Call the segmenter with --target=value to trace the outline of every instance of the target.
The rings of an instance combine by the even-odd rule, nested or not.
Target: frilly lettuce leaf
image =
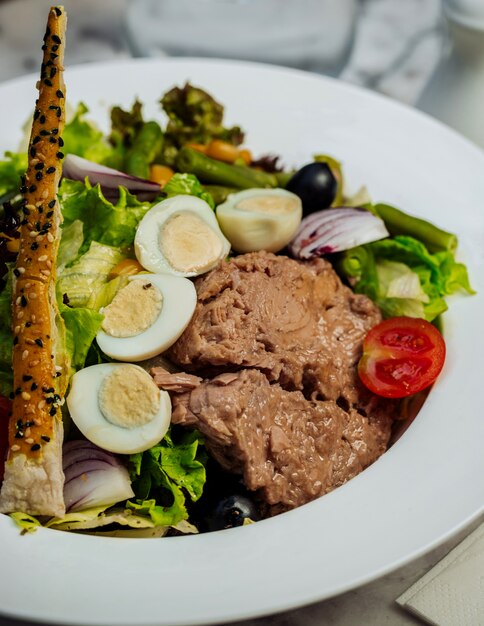
[[[470,294],[475,293],[470,285],[466,267],[455,261],[452,251],[443,251],[431,254],[423,243],[411,237],[401,235],[354,248],[343,253],[340,258],[339,267],[342,274],[347,277],[354,290],[358,293],[364,293],[377,303],[386,317],[405,315],[424,318],[431,322],[448,308],[444,297],[460,290]]]
[[[193,174],[181,173],[176,173],[163,188],[163,192],[167,198],[178,195],[191,195],[200,198],[209,204],[209,205],[213,210],[215,207],[215,203],[211,194],[207,192],[198,180]]]
[[[62,228],[61,233],[61,237],[58,250],[57,259],[57,269],[58,273],[61,273],[65,267],[74,261],[78,256],[84,240],[83,229],[83,222],[77,219]]]
[[[142,453],[129,455],[129,468],[132,481],[132,486],[137,498],[134,502],[129,501],[126,506],[140,514],[149,516],[155,525],[174,525],[188,518],[185,502],[187,495],[193,502],[200,498],[206,478],[205,465],[207,458],[202,446],[203,440],[197,431],[182,434],[178,441],[173,440],[170,433],[157,445]]]
[[[70,358],[71,367],[74,371],[78,371],[84,367],[88,352],[95,338],[101,327],[103,315],[93,310],[85,308],[71,308],[61,304],[60,311],[61,315],[64,321],[66,334],[65,345]]]
[[[66,302],[72,307],[85,307],[93,309],[98,309],[98,295],[105,289],[109,282],[109,275],[116,265],[127,256],[118,248],[92,241],[88,250],[72,265],[62,270],[57,281],[57,289],[58,299],[61,303],[67,296]]]
[[[85,183],[64,179],[59,192],[62,211],[66,226],[77,220],[81,220],[83,224],[84,241],[80,251],[85,252],[93,241],[115,247],[126,247],[132,245],[134,240],[136,229],[141,219],[151,207],[151,203],[139,201],[123,187],[119,187],[120,197],[116,204],[112,204],[103,196],[100,185],[92,187],[87,179]]]

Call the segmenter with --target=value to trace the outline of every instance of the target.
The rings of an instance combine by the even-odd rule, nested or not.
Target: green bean
[[[419,240],[427,247],[430,252],[437,252],[443,250],[447,250],[453,252],[456,250],[458,242],[456,235],[440,229],[433,224],[425,220],[407,214],[392,206],[383,204],[378,204],[373,207],[377,214],[384,222],[391,235],[407,235]]]
[[[184,146],[179,152],[177,157],[176,164],[177,168],[182,172],[194,174],[202,183],[211,183],[215,185],[231,187],[242,189],[268,187],[278,187],[278,182],[276,177],[272,174],[256,170],[249,167],[228,164],[208,157],[200,152]]]
[[[163,140],[163,135],[160,127],[155,121],[149,121],[144,124],[134,139],[132,145],[126,154],[125,163],[125,169],[128,174],[149,180],[149,168],[162,148]]]
[[[218,205],[226,201],[227,197],[231,194],[235,193],[239,191],[237,188],[227,187],[222,186],[218,185],[203,185],[204,189],[212,196],[216,205]]]

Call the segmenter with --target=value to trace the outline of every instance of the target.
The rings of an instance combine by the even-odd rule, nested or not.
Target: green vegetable
[[[59,192],[61,207],[66,226],[77,220],[81,220],[83,224],[84,241],[81,248],[81,253],[87,250],[92,241],[117,247],[129,246],[133,243],[137,226],[141,219],[151,207],[151,203],[138,201],[136,197],[128,192],[124,187],[120,187],[120,197],[116,204],[112,204],[103,196],[100,185],[92,187],[88,181],[85,183],[64,179]]]
[[[57,270],[60,274],[64,268],[78,257],[81,248],[84,240],[83,229],[83,222],[77,219],[72,222],[64,226],[61,231],[61,236],[57,256]]]
[[[21,184],[21,176],[26,173],[27,165],[27,153],[20,153],[6,152],[5,154],[6,160],[0,161],[0,201],[4,201],[19,192]]]
[[[217,185],[204,185],[204,189],[210,194],[214,202],[215,206],[219,205],[226,201],[229,195],[235,193],[240,190],[232,187],[228,187]]]
[[[407,235],[416,239],[423,243],[430,252],[446,251],[455,252],[458,243],[456,235],[442,230],[433,224],[423,219],[411,216],[392,206],[384,204],[377,204],[369,209],[374,211],[384,221],[387,228],[391,235]]]
[[[85,115],[88,111],[88,107],[82,102],[78,104],[73,118],[66,125],[63,134],[64,146],[63,150],[65,154],[73,154],[95,162],[117,168],[120,164],[120,157],[113,148],[106,140],[104,134],[95,124],[90,121],[85,120]]]
[[[213,210],[215,207],[215,203],[212,196],[205,187],[203,187],[195,176],[191,174],[182,173],[176,173],[163,188],[163,192],[167,198],[182,194],[195,196],[200,198],[209,204]]]
[[[94,340],[101,327],[103,315],[95,311],[85,308],[71,308],[64,305],[60,305],[60,312],[64,322],[66,335],[65,345],[68,353],[71,366],[71,373],[80,370],[84,367],[87,355]]]
[[[227,163],[210,158],[200,152],[190,148],[184,147],[179,151],[176,163],[177,168],[181,171],[193,174],[203,183],[208,183],[241,189],[271,187],[278,187],[278,181],[275,175],[243,166],[232,165]]]
[[[20,512],[15,512],[10,514],[10,516],[21,530],[21,534],[35,532],[41,524],[38,519],[30,515]]]
[[[129,148],[132,144],[134,139],[140,130],[144,123],[142,112],[142,104],[136,99],[133,105],[131,111],[126,111],[117,105],[111,109],[111,131],[109,140],[112,145],[122,149]]]
[[[201,445],[203,440],[196,431],[184,434],[175,442],[170,433],[157,445],[145,452],[129,456],[129,466],[133,489],[137,498],[135,502],[128,501],[127,507],[140,514],[149,516],[155,525],[174,525],[188,517],[185,502],[187,495],[193,502],[200,498],[206,478],[205,466],[206,455]]]
[[[149,179],[150,171],[150,166],[155,160],[157,156],[160,152],[163,144],[163,134],[159,125],[155,121],[145,122],[134,138],[125,158],[123,171],[131,175],[146,179]]]
[[[430,322],[446,310],[445,296],[461,290],[470,294],[474,293],[470,285],[466,269],[464,265],[455,261],[451,251],[443,251],[433,254],[429,252],[422,242],[406,236],[397,236],[354,248],[341,254],[338,266],[341,273],[347,277],[356,292],[366,294],[379,305],[386,317],[402,315],[422,316]],[[417,286],[415,275],[420,282]]]
[[[56,286],[59,302],[63,301],[65,294],[70,307],[81,307],[96,308],[98,293],[106,287],[109,275],[114,267],[127,256],[118,248],[109,246],[93,241],[88,251],[80,257],[76,263],[64,269],[59,275]]]
[[[183,88],[176,87],[167,92],[163,97],[161,101],[162,106],[169,119],[165,134],[165,140],[161,162],[172,166],[175,162],[178,149],[188,143],[198,143],[205,144],[214,139],[221,139],[235,145],[241,145],[244,136],[239,126],[226,129],[223,125],[224,107],[205,91],[187,83]]]

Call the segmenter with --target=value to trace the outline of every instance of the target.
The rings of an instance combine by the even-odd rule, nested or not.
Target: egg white
[[[271,252],[277,252],[284,248],[292,239],[298,230],[302,217],[302,204],[300,198],[294,194],[284,189],[249,189],[229,195],[226,201],[218,206],[216,210],[216,215],[222,231],[230,242],[233,249],[239,253],[246,253],[264,250]],[[237,207],[240,202],[249,199],[263,199],[268,197],[290,199],[294,202],[294,209],[287,213],[273,213],[262,210],[244,210]]]
[[[125,454],[131,454],[144,451],[156,444],[163,438],[169,427],[171,419],[171,401],[169,395],[166,391],[160,390],[160,408],[152,420],[146,424],[135,428],[125,428],[110,423],[102,414],[99,404],[99,394],[105,377],[112,373],[115,368],[126,367],[125,364],[105,363],[85,368],[77,372],[72,378],[70,391],[66,401],[72,420],[87,439],[101,448],[114,453]],[[134,364],[132,367],[143,369]]]
[[[141,265],[150,272],[159,273],[165,273],[187,277],[196,276],[208,271],[217,265],[221,260],[227,256],[230,250],[230,243],[223,234],[221,230],[214,212],[206,202],[197,197],[186,195],[178,195],[161,202],[150,209],[145,215],[139,224],[136,232],[134,245],[136,257]],[[164,223],[175,214],[184,212],[193,213],[204,222],[215,234],[221,242],[221,252],[211,263],[198,270],[185,272],[179,271],[172,267],[161,251],[160,244],[160,236]]]
[[[108,356],[119,361],[136,362],[148,359],[160,354],[169,348],[181,335],[190,322],[196,306],[197,298],[194,284],[187,278],[165,274],[139,274],[129,277],[129,281],[140,280],[147,280],[159,289],[163,297],[162,308],[160,313],[152,325],[144,331],[134,336],[128,337],[114,337],[101,330],[96,337],[100,349]]]

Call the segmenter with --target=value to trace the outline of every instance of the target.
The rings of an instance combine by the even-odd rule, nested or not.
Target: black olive
[[[245,519],[249,519],[257,522],[260,518],[258,511],[253,502],[246,496],[235,494],[221,499],[207,518],[207,526],[209,531],[214,531],[243,525]]]
[[[294,193],[301,199],[303,206],[303,215],[305,216],[317,211],[330,207],[336,196],[338,188],[338,181],[327,163],[321,162],[314,162],[304,166],[293,175],[286,187],[287,190]]]

